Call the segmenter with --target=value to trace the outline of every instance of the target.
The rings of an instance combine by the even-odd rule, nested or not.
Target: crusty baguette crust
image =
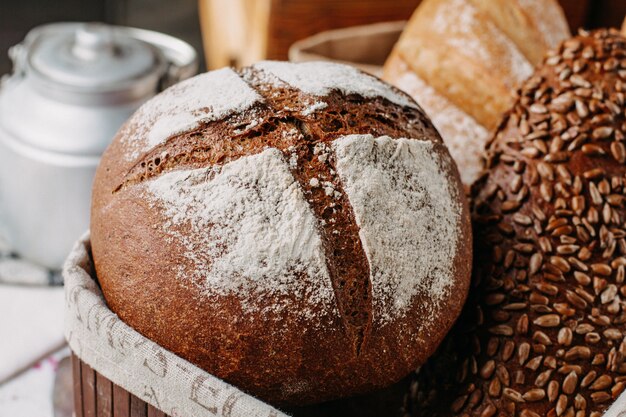
[[[385,63],[384,78],[410,94],[424,107],[451,150],[466,185],[478,177],[479,167],[482,163],[482,152],[486,138],[498,125],[501,115],[512,105],[514,98],[513,92],[530,74],[533,66],[538,64],[546,52],[568,37],[569,31],[562,9],[555,0],[425,0],[416,11],[404,31],[402,37]]]
[[[510,38],[534,66],[538,65],[547,51],[556,47],[560,43],[571,36],[563,10],[556,0],[470,0],[475,6],[479,8],[494,22],[496,26]]]
[[[501,114],[509,108],[513,101],[512,91],[532,73],[532,66],[510,39],[501,32],[485,13],[466,0],[427,0],[416,10],[396,47],[398,53],[411,67],[415,73],[449,100],[489,129],[496,128]]]

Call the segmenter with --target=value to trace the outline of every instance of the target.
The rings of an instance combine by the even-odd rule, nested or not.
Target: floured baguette
[[[532,65],[515,45],[493,22],[488,16],[468,0],[426,0],[415,12],[397,45],[397,51],[406,61],[417,75],[459,107],[489,129],[495,128],[502,113],[509,108],[513,101],[512,90],[532,73]]]
[[[415,12],[385,65],[383,78],[410,93],[424,108],[448,145],[459,167],[464,182],[467,186],[478,176],[482,162],[481,149],[486,139],[498,124],[502,113],[512,105],[516,88],[531,74],[533,68],[545,53],[570,35],[564,15],[556,0],[425,0]]]
[[[511,39],[530,62],[534,66],[539,64],[547,50],[553,49],[562,41],[571,36],[565,16],[562,9],[556,0],[470,0],[473,4],[487,14],[497,27]]]

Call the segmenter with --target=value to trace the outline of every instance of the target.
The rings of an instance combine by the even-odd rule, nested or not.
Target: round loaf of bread
[[[488,148],[487,175],[476,183],[472,194],[475,243],[474,283],[464,311],[441,350],[423,368],[412,390],[409,415],[424,417],[444,416],[475,417],[515,416],[524,417],[594,417],[622,415],[626,398],[622,393],[626,385],[626,209],[626,147],[625,142],[626,40],[615,31],[601,30],[565,41],[557,50],[548,54],[542,66],[521,88],[518,100],[506,117]]]
[[[355,394],[391,384],[410,373],[434,351],[461,310],[469,284],[471,249],[469,216],[456,167],[435,129],[410,97],[379,80],[353,68],[337,64],[264,62],[239,71],[224,69],[203,74],[174,86],[147,103],[124,125],[103,158],[94,183],[91,235],[96,272],[108,305],[128,324],[154,341],[209,372],[275,405],[306,404]]]

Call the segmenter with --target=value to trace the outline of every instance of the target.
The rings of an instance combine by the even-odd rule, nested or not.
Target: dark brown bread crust
[[[334,187],[342,195],[337,210],[327,210],[329,196],[309,184],[312,177],[333,179],[328,171],[335,167],[331,156],[326,167],[312,157],[315,144],[328,143],[343,135],[350,134],[415,138],[433,141],[439,153],[447,153],[438,135],[426,117],[417,109],[400,107],[382,98],[365,99],[357,95],[346,96],[334,91],[324,98],[327,108],[308,115],[304,110],[311,97],[286,86],[275,86],[262,81],[258,69],[248,68],[240,73],[243,79],[265,99],[249,111],[203,125],[193,131],[175,136],[136,159],[126,162],[123,129],[105,154],[95,179],[92,212],[92,243],[96,271],[108,304],[123,320],[144,335],[213,374],[275,405],[311,403],[361,393],[399,381],[432,354],[459,313],[468,289],[471,251],[468,209],[464,202],[459,225],[459,240],[454,267],[457,278],[448,301],[434,312],[427,311],[428,294],[418,294],[407,314],[392,325],[379,327],[372,326],[369,266],[362,247],[352,209],[339,181],[335,178]],[[194,266],[181,256],[185,248],[163,236],[163,231],[153,225],[163,223],[163,213],[148,202],[135,185],[168,171],[222,165],[243,156],[258,153],[267,146],[298,154],[298,166],[291,170],[315,215],[341,232],[336,235],[322,226],[320,232],[341,318],[321,314],[319,327],[304,328],[297,315],[288,312],[277,319],[271,313],[250,315],[243,311],[234,296],[207,298],[196,287],[183,284],[176,277],[180,266],[188,270]],[[457,191],[462,189],[455,167],[449,165],[447,174]],[[307,381],[308,386],[292,392],[285,391],[285,384]],[[294,129],[302,134],[298,141],[286,133]],[[274,300],[258,299],[260,306],[270,306]],[[296,312],[300,300],[290,299]]]
[[[520,96],[488,148],[487,175],[475,185],[472,195],[476,254],[472,288],[463,314],[438,353],[425,365],[413,385],[405,408],[408,415],[424,417],[442,416],[600,417],[623,390],[626,382],[626,313],[624,309],[626,250],[624,195],[626,191],[626,163],[624,102],[626,89],[626,40],[614,31],[602,30],[567,40],[557,51],[548,55],[543,65],[521,89]]]

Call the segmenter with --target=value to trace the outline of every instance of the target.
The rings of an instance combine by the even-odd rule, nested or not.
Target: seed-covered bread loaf
[[[422,370],[411,391],[407,414],[421,417],[444,416],[490,417],[497,416],[539,417],[544,416],[601,417],[623,392],[626,382],[626,240],[624,199],[626,192],[625,100],[626,84],[626,40],[616,31],[601,30],[565,41],[556,51],[548,54],[539,70],[522,86],[517,100],[488,147],[486,176],[476,183],[472,195],[476,255],[474,262],[473,284],[464,312],[439,352]]]
[[[264,62],[239,71],[225,69],[206,73],[172,87],[144,105],[121,130],[103,158],[94,183],[91,235],[96,272],[108,304],[125,322],[149,338],[209,372],[275,405],[311,403],[356,394],[391,384],[410,373],[434,351],[460,311],[469,285],[471,247],[469,216],[456,167],[432,124],[410,97],[383,82],[353,68],[337,64]]]

